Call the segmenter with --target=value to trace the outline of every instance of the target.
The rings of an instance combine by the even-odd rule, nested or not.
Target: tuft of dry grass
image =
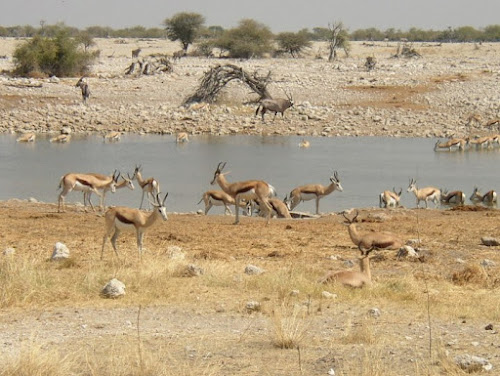
[[[295,304],[290,306],[283,304],[279,308],[275,310],[272,318],[273,326],[273,338],[272,342],[274,346],[283,349],[299,349],[305,338],[309,324],[307,320],[307,313],[305,308]]]
[[[465,285],[470,284],[483,285],[487,284],[488,276],[484,268],[479,265],[473,264],[469,265],[466,265],[462,270],[454,272],[452,275],[452,281],[457,285]]]

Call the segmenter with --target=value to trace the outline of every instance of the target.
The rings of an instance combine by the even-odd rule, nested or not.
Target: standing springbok
[[[87,82],[85,77],[81,77],[77,83],[76,83],[75,87],[80,87],[82,95],[82,100],[85,105],[87,102],[88,97],[89,98],[91,93]]]
[[[217,167],[211,182],[212,186],[216,183],[220,186],[223,191],[232,197],[235,201],[235,207],[236,215],[234,224],[239,224],[239,211],[241,200],[243,199],[247,201],[254,200],[259,200],[261,207],[263,207],[267,216],[267,222],[269,225],[272,209],[269,203],[269,198],[275,196],[276,192],[273,186],[262,180],[253,180],[230,183],[226,180],[225,176],[229,172],[223,173],[222,172],[227,162],[220,162]]]
[[[341,192],[343,191],[337,171],[334,171],[334,175],[330,177],[330,184],[326,186],[319,184],[311,184],[297,187],[290,192],[290,210],[293,210],[300,202],[315,199],[316,201],[316,214],[319,215],[319,203],[320,199],[328,195],[334,191],[337,190]]]
[[[326,283],[335,282],[343,284],[343,285],[352,287],[359,288],[366,286],[370,286],[372,282],[371,280],[370,259],[369,254],[376,248],[374,247],[366,250],[360,249],[361,254],[359,258],[359,263],[360,271],[349,270],[345,270],[332,272],[327,273],[320,281],[320,283]]]
[[[260,101],[255,113],[255,116],[257,116],[260,109],[261,113],[262,121],[264,121],[264,116],[267,111],[274,112],[274,116],[273,120],[275,119],[278,112],[282,114],[282,118],[284,118],[284,112],[289,108],[293,106],[294,104],[292,96],[285,92],[287,99],[279,98],[275,99],[265,98]]]
[[[478,187],[474,187],[474,190],[471,196],[470,195],[470,200],[475,203],[482,203],[486,205],[496,205],[497,203],[497,193],[493,190],[487,191],[484,195],[480,193]]]
[[[26,143],[34,142],[36,138],[36,134],[34,133],[25,133],[16,139],[17,142]]]
[[[434,151],[438,151],[440,149],[447,149],[451,152],[453,147],[457,147],[459,151],[460,150],[464,150],[468,146],[470,141],[468,137],[466,138],[452,138],[445,142],[441,143],[439,139],[434,146]]]
[[[116,184],[120,174],[116,169],[112,177],[107,176],[106,179],[101,180],[91,175],[86,174],[70,173],[66,174],[60,179],[59,188],[62,190],[58,197],[58,212],[61,212],[61,207],[64,211],[65,198],[68,193],[74,190],[76,191],[93,192],[102,198],[101,194],[98,190],[103,190],[108,187],[114,193],[116,189]],[[95,210],[91,202],[90,202],[92,209]]]
[[[426,208],[428,208],[428,202],[429,200],[433,201],[436,207],[438,207],[440,203],[440,194],[441,194],[440,190],[434,187],[427,187],[418,189],[416,184],[416,180],[412,179],[411,178],[407,192],[412,192],[415,194],[417,202],[417,208],[419,208],[420,201],[425,201]]]
[[[135,189],[133,182],[135,176],[131,177],[127,172],[127,177],[121,175],[121,181],[115,184],[115,191],[122,188],[128,188],[131,190]],[[105,206],[105,196],[108,191],[111,190],[111,186],[107,186],[102,189],[102,194],[100,197],[100,207],[102,211]],[[92,191],[83,191],[84,198],[84,207],[87,201],[93,206],[91,200]],[[97,179],[106,181],[110,176],[97,173],[88,173],[85,175],[90,175],[96,177]]]
[[[140,165],[135,167],[134,175],[136,179],[142,190],[142,194],[141,203],[139,209],[142,209],[143,202],[145,194],[149,198],[150,197],[154,199],[156,195],[160,194],[160,187],[159,183],[155,178],[151,177],[147,179],[143,179],[141,172],[142,169]]]
[[[379,207],[382,208],[382,207],[387,208],[396,208],[400,206],[400,200],[402,192],[402,188],[401,187],[399,193],[395,191],[397,190],[393,187],[393,191],[386,190],[379,194]]]
[[[204,193],[201,199],[198,203],[199,205],[203,200],[205,204],[205,215],[207,215],[212,206],[225,206],[225,215],[233,215],[229,205],[235,205],[235,199],[223,191],[219,190],[209,190]],[[247,202],[243,202],[239,204],[241,208],[246,208]]]
[[[104,142],[115,142],[120,140],[121,136],[121,132],[116,131],[112,131],[105,134],[104,134],[103,138]]]
[[[356,222],[359,212],[356,211],[355,216],[351,219],[346,216],[345,212],[342,213],[347,222],[349,235],[352,241],[361,251],[373,248],[382,249],[400,249],[404,244],[400,237],[390,232],[371,232],[360,234],[356,226]]]
[[[140,257],[142,257],[143,247],[143,237],[146,230],[151,226],[161,217],[165,222],[168,218],[165,203],[168,193],[167,192],[162,202],[160,200],[159,194],[150,202],[154,207],[152,212],[146,213],[134,208],[122,207],[112,207],[108,209],[105,215],[105,225],[106,229],[101,252],[101,260],[103,257],[106,240],[112,235],[111,242],[114,250],[117,257],[119,257],[116,245],[116,241],[119,235],[122,230],[136,230],[137,244]]]
[[[176,143],[186,143],[190,140],[189,139],[188,133],[185,132],[181,132],[177,134],[176,139]]]
[[[441,198],[440,199],[443,204],[448,205],[463,205],[465,204],[466,196],[463,192],[458,190],[449,192],[445,189],[443,190],[442,190],[440,194]]]

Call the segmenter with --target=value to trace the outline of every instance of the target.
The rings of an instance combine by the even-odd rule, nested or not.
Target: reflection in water
[[[56,202],[58,192],[57,187],[61,176],[69,172],[94,172],[112,174],[115,169],[132,174],[136,165],[142,165],[145,177],[153,176],[160,182],[163,192],[169,192],[167,206],[169,211],[192,211],[203,208],[196,205],[205,190],[219,188],[209,185],[218,162],[227,161],[227,170],[232,172],[226,178],[231,182],[242,180],[259,179],[267,181],[275,187],[281,199],[297,186],[312,183],[328,184],[332,171],[337,170],[344,192],[335,192],[321,200],[321,210],[325,212],[338,211],[348,208],[378,206],[379,194],[387,189],[407,187],[410,178],[417,179],[419,187],[430,185],[451,190],[463,190],[468,197],[476,184],[485,191],[492,189],[500,190],[500,177],[496,173],[500,157],[500,149],[468,150],[462,152],[432,151],[435,141],[431,139],[405,139],[374,137],[309,138],[313,147],[299,148],[301,137],[267,136],[192,136],[189,143],[177,144],[174,136],[155,136],[123,135],[118,143],[105,143],[100,136],[74,136],[68,144],[49,143],[47,138],[39,135],[36,142],[27,144],[17,143],[14,135],[2,135],[0,139],[0,199],[35,197],[41,201]],[[135,191],[123,190],[107,195],[107,204],[139,207],[141,192],[136,186]],[[401,201],[404,206],[415,206],[414,195],[404,192]],[[299,204],[297,210],[314,211],[314,200]],[[81,195],[74,193],[67,196],[68,202],[82,201]]]

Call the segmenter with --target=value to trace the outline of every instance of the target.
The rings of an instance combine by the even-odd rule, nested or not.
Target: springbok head
[[[338,172],[336,171],[334,171],[334,174],[330,178],[331,183],[335,185],[335,189],[341,192],[343,191],[343,187],[341,185],[340,180],[338,176]]]
[[[213,180],[211,181],[211,185],[214,185],[217,179],[221,174],[222,176],[222,172],[226,164],[226,162],[219,162],[219,163],[214,174]]]
[[[409,184],[407,191],[408,192],[412,192],[410,191],[416,190],[416,185],[417,181],[412,178],[411,177]]]
[[[163,200],[160,200],[160,196],[158,192],[156,195],[154,201],[153,201],[149,199],[150,204],[154,207],[154,210],[157,210],[163,219],[164,221],[169,219],[168,218],[165,203],[166,199],[168,196],[168,191],[164,196]]]

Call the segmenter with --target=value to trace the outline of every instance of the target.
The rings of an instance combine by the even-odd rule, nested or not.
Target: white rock
[[[377,308],[371,308],[368,312],[371,317],[375,318],[379,318],[381,314],[380,310]]]
[[[337,294],[332,293],[327,291],[322,291],[321,295],[322,295],[323,298],[328,299],[335,299],[337,298]]]
[[[3,255],[6,256],[14,255],[16,251],[15,250],[14,248],[6,248],[5,250],[4,248]]]
[[[469,373],[481,371],[481,370],[490,371],[493,367],[491,363],[487,359],[467,354],[466,354],[455,357],[455,361],[458,366],[462,369]]]
[[[263,273],[264,271],[264,270],[256,266],[252,265],[247,265],[244,270],[245,274],[250,275],[258,275]]]
[[[51,258],[51,260],[58,260],[65,259],[69,258],[70,254],[70,252],[66,245],[60,242],[58,242],[54,245],[53,252]]]
[[[166,254],[168,258],[178,260],[182,260],[185,258],[185,254],[186,253],[182,252],[182,248],[178,246],[169,246],[167,249]]]
[[[246,304],[246,309],[249,313],[250,312],[260,311],[261,307],[261,306],[260,302],[254,301],[248,301]]]
[[[114,278],[108,282],[104,287],[101,292],[101,296],[108,298],[117,298],[121,296],[125,295],[125,287],[124,283],[115,278]]]

